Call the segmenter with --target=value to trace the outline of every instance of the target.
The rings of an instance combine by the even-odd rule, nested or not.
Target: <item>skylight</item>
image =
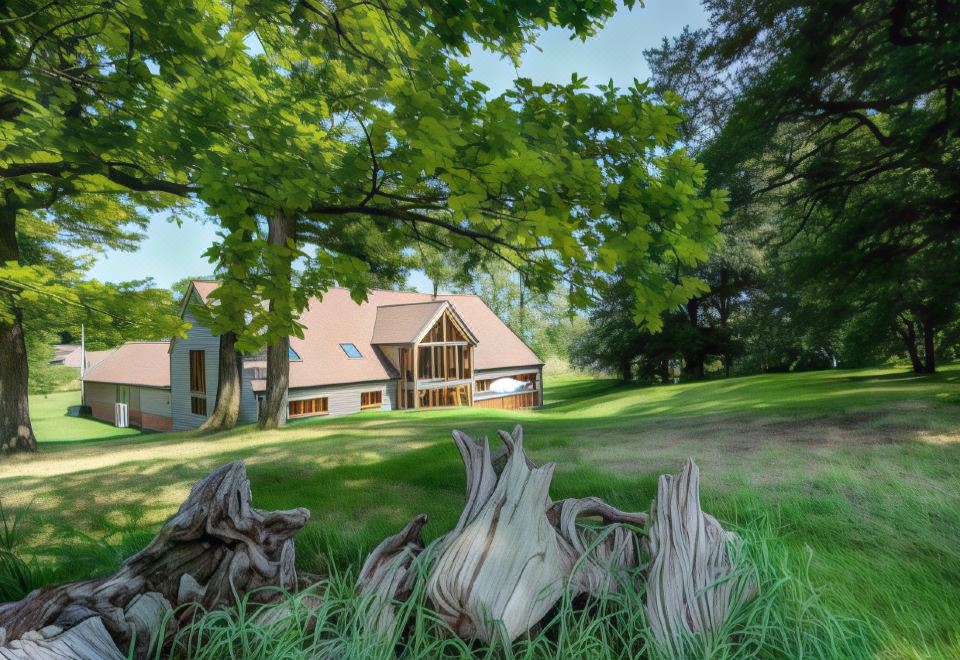
[[[339,345],[349,359],[357,359],[362,358],[362,354],[353,343],[340,343]]]

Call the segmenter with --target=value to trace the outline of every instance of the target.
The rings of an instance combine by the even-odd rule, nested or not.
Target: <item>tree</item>
[[[113,247],[132,238],[129,223],[140,224],[144,213],[172,205],[191,192],[177,161],[192,145],[184,135],[165,132],[169,117],[164,111],[169,91],[190,78],[189,63],[213,62],[216,32],[210,28],[225,10],[205,1],[103,3],[92,0],[38,4],[27,0],[13,0],[0,6],[0,266],[4,286],[0,302],[0,441],[19,450],[36,450],[27,397],[28,372],[23,324],[24,306],[63,292],[48,265],[29,257],[20,241],[41,221],[57,240],[83,247]]]
[[[776,236],[768,256],[781,260],[783,273],[802,289],[803,302],[830,314],[826,319],[833,333],[845,336],[839,343],[863,355],[898,338],[916,369],[934,371],[937,338],[958,319],[956,242],[960,204],[960,166],[956,158],[960,121],[953,105],[960,72],[955,54],[960,46],[960,10],[955,3],[882,0],[830,3],[799,1],[776,3],[716,0],[706,3],[711,14],[710,29],[685,33],[658,52],[665,76],[692,99],[698,128],[710,124],[711,130],[701,132],[698,154],[718,181],[732,190],[734,214],[742,205],[733,182],[747,182],[746,200],[771,206]],[[823,319],[813,323],[799,335],[824,334]],[[880,336],[855,338],[849,334],[882,330]]]
[[[655,327],[661,310],[699,288],[694,277],[669,282],[658,269],[663,260],[694,264],[704,259],[724,205],[720,194],[703,195],[703,172],[675,143],[680,116],[675,106],[658,102],[643,84],[624,91],[605,85],[592,92],[575,76],[568,85],[536,85],[522,79],[507,93],[490,99],[458,59],[469,39],[514,54],[539,22],[565,26],[585,37],[613,9],[613,4],[557,3],[549,12],[540,6],[514,6],[498,16],[470,6],[455,14],[447,5],[303,3],[294,13],[273,12],[269,21],[247,16],[221,30],[228,42],[255,32],[265,52],[204,73],[170,107],[183,122],[202,117],[207,128],[192,179],[201,199],[226,227],[218,249],[223,265],[243,258],[250,286],[219,290],[214,296],[223,305],[245,309],[249,317],[237,340],[240,351],[268,350],[266,427],[283,422],[288,337],[302,332],[296,319],[310,298],[334,284],[349,287],[360,301],[370,285],[375,245],[400,256],[422,241],[456,252],[477,248],[518,268],[530,290],[544,291],[563,278],[581,304],[626,253],[648,254],[649,263],[631,283],[638,290],[636,317]],[[347,230],[360,231],[376,240],[345,241]]]
[[[217,246],[218,272],[249,285],[219,288],[211,316],[224,312],[223,328],[240,325],[237,310],[245,310],[243,327],[235,327],[237,350],[268,352],[268,426],[282,422],[287,339],[301,331],[296,318],[310,298],[335,284],[349,287],[360,301],[385,262],[390,270],[431,229],[454,253],[472,246],[523,270],[525,286],[542,291],[563,277],[580,304],[627,253],[649,254],[649,265],[635,280],[638,319],[655,327],[661,310],[700,287],[693,277],[670,282],[661,275],[659,263],[675,260],[691,265],[703,260],[724,204],[720,194],[703,195],[703,171],[675,145],[680,116],[675,103],[661,104],[642,83],[621,91],[609,84],[591,92],[576,75],[564,86],[519,80],[511,91],[491,99],[459,59],[472,43],[515,57],[541,26],[556,25],[587,38],[617,6],[610,0],[589,4],[569,2],[452,7],[446,2],[327,3],[271,1],[237,6],[212,0],[180,0],[172,3],[48,5],[37,11],[26,2],[9,4],[4,69],[14,72],[13,106],[3,105],[18,134],[0,172],[8,183],[5,211],[14,224],[18,213],[104,191],[133,205],[171,203],[157,194],[196,198],[222,226],[222,242]],[[47,96],[58,101],[47,106],[31,102]]]

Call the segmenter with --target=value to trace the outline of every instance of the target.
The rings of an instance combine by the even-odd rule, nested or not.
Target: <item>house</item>
[[[84,404],[89,406],[94,417],[111,422],[115,420],[115,403],[124,403],[128,405],[129,424],[146,430],[163,431],[172,431],[169,351],[170,341],[151,342],[129,342],[113,350],[87,353],[87,366],[83,378],[83,388]]]
[[[54,355],[49,363],[52,365],[60,365],[68,367],[79,368],[81,360],[81,346],[78,344],[53,344]]]
[[[286,409],[288,418],[358,413],[367,410],[418,409],[465,406],[519,409],[542,405],[542,361],[476,296],[373,290],[363,304],[355,303],[346,289],[333,288],[310,303],[300,318],[305,336],[290,338],[290,374]],[[213,409],[217,390],[219,339],[194,316],[195,307],[210,304],[217,282],[197,280],[190,285],[181,308],[181,317],[192,325],[186,336],[167,343],[167,379],[161,378],[160,344],[128,343],[87,372],[84,382],[117,385],[115,402],[121,398],[121,385],[140,388],[140,419],[144,421],[143,391],[169,388],[169,429],[185,430],[199,427]],[[240,423],[256,422],[265,394],[266,354],[241,357]],[[98,403],[110,404],[106,388],[96,394]],[[97,417],[113,420],[112,412],[100,406]],[[131,402],[130,423],[135,419]]]

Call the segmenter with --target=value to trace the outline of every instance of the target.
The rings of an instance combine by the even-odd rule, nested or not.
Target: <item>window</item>
[[[477,380],[475,384],[475,392],[484,392],[489,391],[492,379],[486,379],[482,380]]]
[[[207,402],[205,397],[191,396],[191,413],[196,415],[205,416],[207,415]]]
[[[298,353],[292,348],[288,348],[288,357],[290,361],[302,361],[302,360]]]
[[[288,402],[288,417],[292,418],[319,415],[323,415],[328,413],[328,401],[326,396],[317,398],[291,401]]]
[[[353,343],[340,343],[339,345],[349,359],[357,359],[362,358],[362,354]]]
[[[361,392],[361,409],[369,409],[380,408],[382,405],[383,393],[381,389],[376,391]]]
[[[189,355],[189,372],[191,399],[191,413],[203,416],[207,416],[207,408],[205,374],[205,351],[190,350]]]
[[[116,398],[117,403],[129,404],[130,398],[130,387],[126,385],[117,385]]]

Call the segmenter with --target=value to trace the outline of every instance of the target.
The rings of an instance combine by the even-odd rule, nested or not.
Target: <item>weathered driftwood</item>
[[[651,630],[660,644],[673,650],[676,657],[683,656],[682,638],[691,634],[711,635],[718,633],[734,608],[753,596],[756,587],[738,572],[732,556],[739,544],[739,538],[731,532],[725,532],[715,519],[701,510],[699,492],[699,468],[689,459],[678,476],[662,475],[659,480],[657,496],[651,507],[651,523],[646,535],[645,545],[650,558],[646,600],[646,611]]]
[[[493,489],[482,502],[467,502],[476,511],[446,539],[430,571],[427,583],[427,595],[437,612],[459,636],[489,641],[501,633],[506,640],[513,640],[541,620],[561,596],[569,562],[563,554],[559,537],[546,515],[550,506],[549,489],[555,465],[530,468],[524,453],[519,431],[511,440],[507,462]],[[490,465],[488,448],[485,444],[481,466],[485,472]]]
[[[502,454],[493,453],[486,438],[478,441],[456,430],[453,435],[466,469],[466,502],[455,528],[435,543],[425,586],[431,605],[458,636],[489,641],[498,636],[510,642],[539,622],[569,587],[573,593],[596,593],[616,589],[617,583],[639,565],[637,533],[623,524],[643,526],[647,514],[622,512],[596,498],[552,502],[548,495],[555,465],[537,466],[524,452],[521,426],[511,433],[499,432],[505,448]],[[372,594],[373,607],[368,621],[382,632],[394,624],[391,602],[405,598],[392,581],[369,579],[366,569],[357,583],[362,594]],[[385,572],[402,569],[407,580],[423,573],[411,567],[411,555],[392,551],[405,536],[404,531],[381,544],[366,563]],[[602,527],[586,527],[577,523],[584,517],[599,517]],[[410,530],[419,517],[405,528]],[[414,555],[423,547],[419,542]]]
[[[408,523],[399,533],[389,537],[379,544],[367,558],[361,570],[358,580],[362,593],[372,594],[367,623],[374,630],[390,630],[395,622],[394,603],[406,601],[413,589],[417,575],[417,568],[413,562],[424,549],[421,531],[427,520],[427,516],[421,513]]]
[[[128,559],[113,576],[39,589],[18,602],[0,605],[0,626],[3,630],[0,657],[52,657],[109,657],[113,649],[120,658],[134,640],[136,657],[145,656],[168,611],[186,603],[195,603],[209,609],[234,603],[237,595],[265,586],[289,588],[296,586],[293,538],[310,517],[304,508],[269,513],[252,507],[250,486],[243,463],[237,461],[214,471],[195,485],[177,513],[165,523],[158,535],[145,549]],[[70,649],[96,649],[100,652],[74,651],[72,656]],[[174,622],[166,628],[171,635],[176,627]]]

